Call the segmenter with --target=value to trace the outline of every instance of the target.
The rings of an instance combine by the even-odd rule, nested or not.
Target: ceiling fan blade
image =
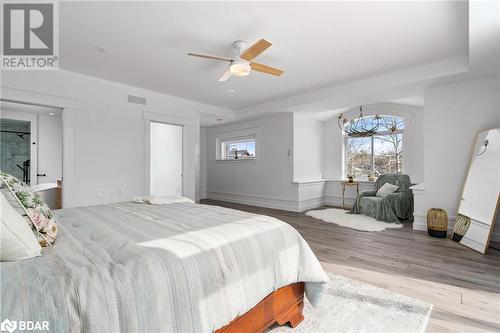
[[[202,54],[189,52],[187,55],[197,57],[205,58],[214,60],[218,60],[230,62],[233,61],[232,59],[224,57],[217,56],[211,55]]]
[[[229,69],[227,70],[223,73],[223,75],[217,80],[220,82],[224,82],[228,80],[231,76],[231,73]]]
[[[250,65],[252,69],[258,71],[269,74],[277,76],[280,76],[285,71],[276,68],[261,64],[260,63],[250,62]]]
[[[249,61],[253,60],[255,58],[262,53],[273,44],[263,39],[260,39],[260,40],[251,46],[242,53],[241,52],[240,58]]]

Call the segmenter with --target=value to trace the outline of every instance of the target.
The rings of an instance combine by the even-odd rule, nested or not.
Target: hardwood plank
[[[389,290],[428,302],[434,305],[427,332],[487,332],[500,331],[500,250],[490,248],[487,255],[482,255],[448,239],[440,239],[429,237],[426,232],[414,231],[410,222],[400,229],[389,229],[382,232],[361,232],[314,219],[304,214],[204,199],[203,203],[217,205],[275,217],[292,225],[306,240],[326,270]]]

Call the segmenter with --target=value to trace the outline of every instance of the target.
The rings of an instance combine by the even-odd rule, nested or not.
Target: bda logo
[[[15,321],[10,321],[9,319],[5,319],[0,325],[0,331],[7,331],[10,333],[14,332],[16,330],[17,326],[17,322]]]

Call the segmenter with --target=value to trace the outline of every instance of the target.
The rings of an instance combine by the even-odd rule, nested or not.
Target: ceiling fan
[[[236,41],[232,43],[235,53],[234,58],[229,58],[223,57],[190,52],[187,55],[204,58],[215,60],[225,61],[229,63],[229,67],[222,75],[219,79],[220,82],[226,81],[232,76],[246,76],[253,70],[277,76],[280,76],[283,72],[282,70],[252,61],[273,44],[263,39],[261,39],[252,46],[248,47],[246,42],[240,41]]]

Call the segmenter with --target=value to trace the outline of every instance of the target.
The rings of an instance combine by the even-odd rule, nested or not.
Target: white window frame
[[[374,175],[374,139],[376,136],[389,135],[394,133],[398,134],[402,134],[403,138],[402,148],[403,165],[401,173],[404,173],[405,165],[406,165],[405,161],[404,144],[405,140],[404,131],[407,125],[406,119],[402,117],[398,116],[388,115],[381,115],[383,116],[400,118],[404,120],[404,124],[405,128],[403,129],[399,129],[393,132],[385,131],[377,132],[376,135],[370,137],[371,143],[371,154],[370,156],[371,174]],[[344,144],[343,154],[344,166],[343,175],[347,180],[347,165],[348,161],[347,156],[347,141],[349,137],[347,134],[343,133],[343,146]],[[371,117],[370,115],[365,117]]]
[[[256,162],[259,160],[259,156],[260,150],[258,136],[258,128],[253,128],[249,129],[240,130],[233,132],[223,133],[219,135],[216,139],[216,161],[221,162],[232,162],[236,163],[245,162]],[[234,143],[246,141],[250,140],[255,140],[255,156],[253,157],[238,159],[226,159],[225,148],[226,143]]]

